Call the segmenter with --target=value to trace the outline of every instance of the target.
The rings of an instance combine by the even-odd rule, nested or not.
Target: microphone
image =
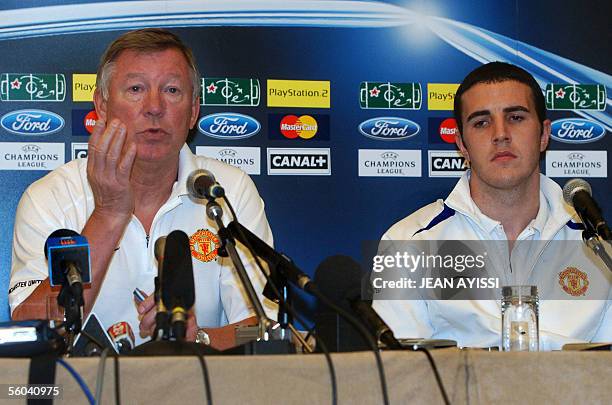
[[[593,229],[603,240],[612,241],[612,233],[609,228],[596,201],[593,199],[591,186],[583,179],[576,178],[568,181],[563,188],[563,196],[565,201],[575,209],[587,229]]]
[[[114,324],[106,330],[111,339],[119,354],[126,354],[134,348],[135,344],[135,337],[132,329],[129,323],[124,321],[122,321]]]
[[[361,289],[357,290],[353,290],[347,294],[347,298],[353,310],[366,325],[377,341],[385,344],[388,349],[402,350],[402,346],[396,338],[390,328],[371,306],[371,301],[367,301],[361,300]]]
[[[370,301],[361,300],[363,270],[358,262],[348,256],[338,255],[329,257],[320,264],[315,273],[315,279],[320,291],[342,308],[352,310],[364,323],[373,337],[391,349],[402,349],[400,344],[389,327],[372,308]]]
[[[248,229],[236,221],[233,221],[228,224],[227,228],[232,236],[237,240],[246,245],[250,244],[253,249],[262,259],[268,263],[271,270],[276,270],[286,277],[291,282],[305,291],[310,292],[310,289],[315,287],[308,275],[301,270],[288,258],[271,247]]]
[[[193,305],[195,300],[195,291],[190,246],[188,236],[182,231],[176,230],[167,235],[165,246],[163,260],[163,269],[161,281],[161,298],[165,308],[171,311],[171,323],[175,339],[180,340],[184,340],[186,332],[186,326],[187,314]]]
[[[163,270],[164,254],[166,242],[166,237],[164,236],[157,239],[154,246],[154,251],[155,257],[158,263],[158,274],[154,279],[154,299],[157,310],[155,319],[156,321],[156,325],[153,337],[154,340],[161,340],[159,339],[167,340],[168,338],[169,327],[168,322],[169,322],[167,310],[161,298],[162,290],[161,282],[163,277]]]
[[[50,286],[68,285],[77,301],[79,306],[83,305],[82,293],[84,284],[91,284],[89,246],[86,238],[80,235],[76,231],[65,229],[61,229],[53,232],[46,240],[44,249],[45,257],[48,261]]]
[[[196,169],[188,176],[187,183],[187,190],[192,197],[198,199],[214,199],[222,197],[225,195],[225,190],[216,180],[214,175],[210,171],[203,169]]]

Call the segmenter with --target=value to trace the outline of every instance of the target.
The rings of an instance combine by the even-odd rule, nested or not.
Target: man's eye
[[[510,118],[511,121],[520,121],[524,120],[524,117],[521,115],[511,115]]]
[[[487,121],[483,120],[478,120],[480,121],[475,121],[473,125],[476,128],[481,128],[487,125]]]
[[[180,89],[176,87],[169,87],[167,90],[168,93],[173,94],[178,94],[180,91]]]
[[[135,93],[140,92],[142,89],[142,87],[137,85],[132,85],[134,86],[130,86],[129,89],[130,92]]]

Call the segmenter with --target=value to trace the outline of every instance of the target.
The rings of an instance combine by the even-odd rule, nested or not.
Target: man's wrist
[[[210,338],[208,334],[204,328],[198,328],[196,331],[196,335],[195,342],[201,344],[208,346],[210,346],[211,343]]]

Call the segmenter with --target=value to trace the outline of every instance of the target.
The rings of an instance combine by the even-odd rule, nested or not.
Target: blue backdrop
[[[552,140],[548,149],[561,152],[542,160],[542,169],[562,184],[570,177],[586,177],[606,214],[610,215],[607,151],[612,141],[607,132],[612,128],[610,58],[609,1],[592,1],[583,7],[570,0],[517,1],[477,1],[309,2],[308,10],[296,1],[225,2],[183,2],[180,10],[171,2],[119,2],[56,1],[8,1],[0,5],[0,80],[6,82],[0,107],[0,117],[7,117],[0,129],[0,181],[4,196],[0,204],[0,290],[7,291],[10,272],[12,231],[15,209],[22,192],[33,181],[48,173],[43,170],[23,170],[4,153],[22,143],[45,149],[47,143],[64,143],[65,161],[72,159],[72,143],[87,143],[82,116],[92,109],[92,102],[80,101],[73,87],[83,79],[73,74],[93,74],[104,48],[123,31],[146,26],[169,26],[193,48],[204,78],[257,78],[261,94],[258,105],[202,106],[201,115],[231,112],[247,115],[258,121],[262,129],[250,138],[219,139],[194,131],[189,146],[217,146],[241,153],[236,147],[259,147],[260,174],[252,176],[264,200],[277,248],[292,257],[301,268],[312,274],[320,261],[329,255],[343,253],[359,258],[361,241],[378,239],[389,226],[423,205],[446,196],[458,178],[438,176],[449,172],[429,169],[429,151],[451,151],[456,148],[440,139],[439,123],[452,115],[452,102],[434,104],[434,97],[442,97],[472,69],[489,60],[505,60],[522,66],[534,74],[544,90],[572,92],[567,84],[576,84],[574,92],[585,102],[584,95],[605,94],[599,103],[577,105],[563,111],[559,101],[549,115],[552,120],[580,118],[588,121],[558,121],[556,128],[558,141]],[[330,148],[331,172],[325,175],[268,175],[267,148]],[[285,106],[270,107],[268,79],[329,81],[330,108],[297,106],[285,100]],[[368,109],[359,104],[361,82],[369,82],[385,96],[386,83],[420,89],[421,103],[409,103],[413,109]],[[14,73],[64,75],[66,88],[60,101],[23,100],[23,94],[11,87]],[[11,113],[20,110],[41,110],[59,115],[66,122],[58,132],[47,134],[11,130]],[[393,116],[391,126],[400,130],[408,119],[413,136],[399,136],[394,140],[366,137],[358,128],[365,120]],[[314,137],[287,139],[279,130],[279,121],[286,115],[312,115],[320,126]],[[396,176],[360,176],[359,150],[369,150],[370,162],[409,162]],[[583,123],[590,131],[568,140],[567,124]],[[0,320],[8,319],[7,294],[0,294]],[[597,169],[569,173],[557,167],[571,164],[578,167],[592,166]],[[303,297],[299,305],[303,313],[310,314],[312,303]],[[406,150],[417,151],[421,161],[402,155]],[[394,100],[407,100],[398,92],[390,92]],[[298,90],[304,83],[288,82]],[[303,99],[299,103],[311,103],[314,99]],[[362,174],[368,169],[362,161]]]

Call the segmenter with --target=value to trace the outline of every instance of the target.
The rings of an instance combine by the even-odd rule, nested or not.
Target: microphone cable
[[[94,399],[94,404],[97,405],[101,403],[103,385],[104,381],[105,367],[107,356],[108,358],[109,348],[107,347],[102,350],[100,356],[100,360],[98,364],[97,374],[96,379],[96,387]]]
[[[72,376],[77,382],[88,400],[88,402],[92,405],[94,404],[94,399],[89,388],[83,379],[77,371],[64,360],[59,357],[56,361],[64,367]]]
[[[423,347],[419,347],[414,350],[424,352],[428,360],[433,372],[439,389],[444,401],[445,405],[450,405],[450,402],[448,398],[447,394],[440,376],[435,362],[429,350]]]
[[[362,323],[356,319],[345,310],[334,303],[317,289],[313,283],[311,283],[309,291],[325,305],[336,312],[356,329],[374,354],[375,356],[381,387],[384,405],[388,405],[389,401],[384,367],[380,353],[376,343],[369,332]]]
[[[283,306],[292,317],[303,325],[307,325],[301,317],[297,313],[290,304],[285,301],[277,288],[272,281],[270,277],[263,268],[262,264],[248,240],[243,233],[241,228],[237,226],[237,228],[245,242],[244,244],[256,263],[256,264],[260,271],[264,276],[268,284],[271,288],[273,292],[279,299],[279,304]],[[331,355],[326,345],[323,341],[318,339],[318,335],[313,327],[308,330],[308,334],[314,336],[318,345],[320,346],[326,360],[330,374],[332,393],[332,404],[337,405],[337,379]],[[238,222],[237,216],[231,204],[225,195],[221,198],[223,198],[230,210],[230,212],[234,221]]]
[[[113,359],[114,359],[115,377],[115,404],[117,405],[121,405],[120,384],[120,371],[119,356],[114,356]]]
[[[208,368],[203,354],[202,354],[190,344],[186,344],[185,347],[189,348],[198,360],[201,368],[203,379],[204,389],[205,387],[206,402],[208,405],[212,405],[212,392],[209,375]]]

